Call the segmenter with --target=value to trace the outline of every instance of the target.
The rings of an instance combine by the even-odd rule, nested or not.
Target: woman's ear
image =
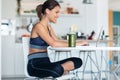
[[[48,9],[45,10],[47,15],[48,14],[50,13],[50,10]]]

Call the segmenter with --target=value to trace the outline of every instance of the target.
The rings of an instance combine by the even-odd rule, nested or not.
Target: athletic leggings
[[[58,77],[62,76],[64,72],[64,70],[62,66],[60,65],[66,62],[71,61],[74,63],[74,68],[76,69],[80,67],[81,67],[82,63],[82,60],[80,58],[74,57],[69,58],[56,62],[50,62],[50,59],[47,57],[42,57],[38,58],[39,57],[31,59],[28,61],[27,69],[30,76],[33,76],[41,78],[47,77],[51,76],[55,78]],[[41,52],[40,54],[42,54]]]

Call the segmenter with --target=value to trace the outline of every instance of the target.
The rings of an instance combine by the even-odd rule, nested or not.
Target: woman
[[[82,60],[79,58],[74,57],[70,58],[60,61],[52,63],[49,59],[47,55],[47,49],[48,45],[52,46],[53,47],[68,47],[68,43],[60,40],[57,38],[52,28],[49,23],[51,22],[56,23],[57,19],[59,16],[60,10],[60,6],[58,2],[54,0],[47,0],[47,1],[42,4],[44,5],[38,5],[36,9],[37,13],[38,16],[40,21],[36,24],[35,25],[32,30],[31,34],[30,43],[30,52],[28,56],[29,61],[28,62],[28,72],[30,76],[33,76],[40,77],[40,78],[52,76],[53,77],[59,77],[63,75],[63,74],[67,72],[78,68],[81,67],[82,63]],[[87,42],[77,42],[76,45],[87,45]]]

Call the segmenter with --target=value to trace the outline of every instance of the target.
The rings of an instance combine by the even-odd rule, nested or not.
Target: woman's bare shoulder
[[[41,29],[42,26],[39,22],[35,24],[34,27],[34,28],[39,29]]]

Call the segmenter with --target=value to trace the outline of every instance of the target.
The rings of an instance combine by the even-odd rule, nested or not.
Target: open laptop
[[[97,40],[96,41],[96,48],[98,45],[98,43],[100,39],[103,29],[103,25],[100,29]]]
[[[89,45],[85,47],[97,47],[101,36],[103,30],[103,26],[102,26],[99,31],[98,37],[97,38],[95,42],[95,45]],[[81,46],[76,46],[79,47]]]

